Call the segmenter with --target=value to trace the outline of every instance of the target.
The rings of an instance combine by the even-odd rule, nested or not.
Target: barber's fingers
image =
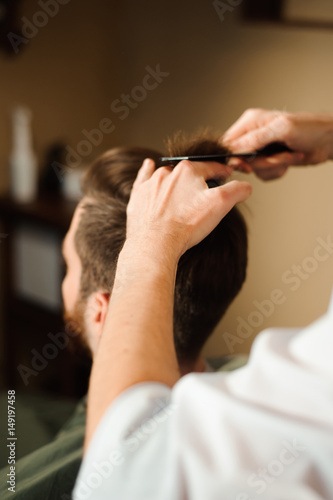
[[[249,162],[240,158],[231,158],[228,163],[233,169],[234,170],[239,171],[245,173],[251,173],[253,172],[252,167]]]
[[[278,167],[263,168],[259,170],[254,170],[254,173],[262,180],[267,181],[277,179],[283,176],[286,172],[288,168],[287,166],[276,166]]]
[[[222,143],[227,146],[229,146],[235,141],[252,131],[254,131],[266,126],[281,114],[281,112],[261,109],[247,109],[240,117],[225,133],[222,138]]]
[[[190,175],[198,178],[202,178],[203,180],[214,179],[226,180],[233,173],[233,168],[229,165],[216,162],[192,162],[188,160],[181,160],[176,166],[168,165],[160,167],[156,169],[153,160],[149,159],[146,159],[138,172],[137,177],[133,185],[133,187],[141,184],[150,179],[155,175],[160,179],[168,177],[169,175],[173,173],[173,177],[180,175]]]
[[[165,166],[158,168],[158,175],[161,176],[166,175],[166,176],[174,170],[184,169],[184,165],[192,169],[193,172],[199,175],[204,175],[205,180],[213,178],[227,179],[231,174],[233,169],[226,164],[222,164],[215,162],[191,162],[187,160],[183,160],[176,165],[176,167],[170,166]],[[136,179],[133,185],[138,185],[150,179],[156,170],[154,160],[147,158],[144,161],[138,172]]]
[[[296,153],[283,153],[267,157],[258,156],[258,157],[248,162],[240,158],[231,158],[228,164],[236,170],[239,170],[246,173],[250,173],[252,170],[260,179],[267,180],[275,179],[282,176],[286,171],[289,166],[294,166],[303,164],[304,154],[298,152]]]
[[[268,125],[265,125],[249,131],[245,133],[240,137],[230,142],[228,146],[233,153],[243,153],[254,152],[270,143],[275,142],[284,142],[284,136],[278,132],[279,128],[277,125],[279,118]]]
[[[251,169],[257,169],[269,167],[282,166],[293,166],[301,164],[305,154],[298,152],[293,153],[285,152],[274,155],[268,156],[261,156],[253,157],[249,162],[244,159],[235,157],[230,159],[228,163],[230,167],[231,166],[235,169],[240,167],[243,165],[251,167]]]
[[[155,170],[155,164],[153,160],[149,158],[146,158],[143,162],[143,163],[139,170],[136,178],[133,185],[138,185],[142,183],[151,178]]]
[[[222,216],[229,212],[234,205],[238,203],[246,200],[252,193],[252,186],[247,182],[243,182],[235,180],[229,182],[224,185],[217,188],[216,194],[213,189],[212,196],[220,197],[223,207],[223,212]]]
[[[227,164],[223,164],[216,162],[195,162],[187,160],[183,160],[177,164],[174,168],[174,175],[183,174],[187,174],[193,175],[204,180],[214,179],[218,179],[225,180],[232,174],[233,168]]]
[[[252,187],[248,182],[232,181],[220,186],[200,192],[189,204],[190,219],[188,219],[190,231],[189,237],[184,246],[183,252],[202,241],[219,223],[228,212],[238,203],[246,200],[252,194]]]

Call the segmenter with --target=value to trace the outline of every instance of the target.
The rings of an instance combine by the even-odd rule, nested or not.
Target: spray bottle
[[[30,110],[22,107],[18,107],[13,110],[12,116],[13,124],[13,139],[12,152],[10,156],[11,178],[11,190],[13,198],[18,202],[27,203],[32,201],[36,198],[37,192],[37,159],[33,150],[31,126],[31,114]]]

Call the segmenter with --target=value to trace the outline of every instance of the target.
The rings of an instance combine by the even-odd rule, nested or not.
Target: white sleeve
[[[171,388],[159,383],[140,383],[125,391],[115,400],[101,420],[89,447],[77,480],[73,496],[75,500],[112,498],[136,500],[140,498],[154,498],[153,490],[157,484],[162,485],[166,474],[166,463],[168,455],[166,450],[169,433],[168,423],[177,406],[171,402]],[[149,495],[150,488],[145,489],[145,497],[141,497],[137,487],[144,483],[151,484],[151,497]],[[158,452],[158,459],[153,458]]]
[[[333,310],[305,330],[268,330],[259,335],[255,341],[248,365],[232,373],[190,374],[182,378],[172,390],[162,384],[144,383],[133,386],[117,398],[107,411],[97,429],[82,464],[74,491],[74,500],[251,500],[268,498],[272,500],[321,500],[333,499],[333,401],[332,397],[333,377]],[[313,352],[320,358],[315,362]]]

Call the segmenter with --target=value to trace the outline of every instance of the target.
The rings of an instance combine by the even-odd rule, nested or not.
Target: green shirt
[[[51,442],[20,459],[15,464],[16,482],[15,493],[7,489],[11,485],[7,483],[9,470],[9,466],[0,470],[0,496],[2,500],[71,500],[71,495],[82,459],[86,416],[86,397],[77,406],[74,414]]]

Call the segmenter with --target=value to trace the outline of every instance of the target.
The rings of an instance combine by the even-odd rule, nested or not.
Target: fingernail
[[[146,169],[147,168],[152,165],[153,161],[152,159],[148,158],[146,158],[143,163],[143,165]]]
[[[232,167],[237,167],[241,165],[242,163],[242,161],[238,158],[230,158],[228,162],[228,165]]]

